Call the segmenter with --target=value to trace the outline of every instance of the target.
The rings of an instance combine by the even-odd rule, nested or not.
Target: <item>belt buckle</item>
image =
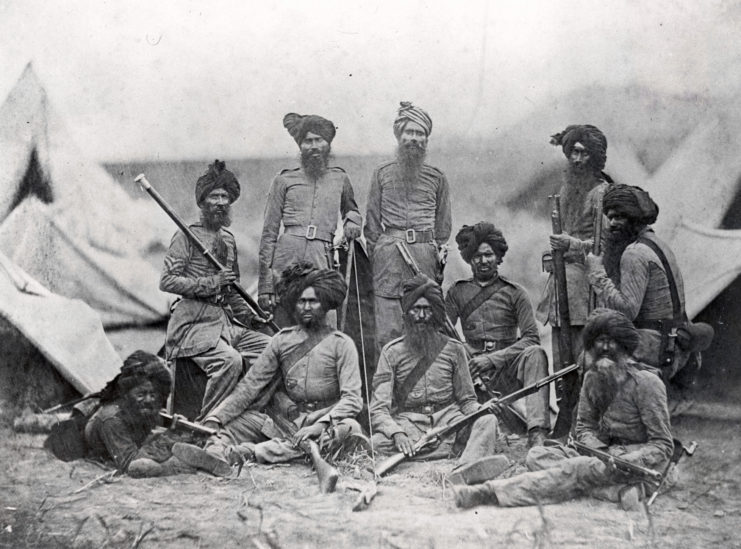
[[[305,406],[306,411],[311,412],[315,411],[317,407],[315,402],[307,402]]]
[[[405,234],[405,238],[407,243],[411,244],[416,243],[416,231],[413,229],[406,229]]]
[[[485,341],[484,344],[484,351],[489,352],[493,351],[496,349],[496,345],[497,345],[495,341]]]
[[[308,225],[307,227],[306,234],[305,236],[307,240],[313,240],[316,238],[317,226],[315,225]]]
[[[430,405],[426,405],[423,407],[423,411],[425,415],[431,415],[433,412],[434,411],[432,406]]]

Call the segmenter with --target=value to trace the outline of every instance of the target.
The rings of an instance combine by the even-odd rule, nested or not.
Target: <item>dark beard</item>
[[[330,153],[329,147],[326,151],[320,151],[320,155],[315,155],[316,150],[302,151],[300,157],[301,164],[306,174],[313,179],[318,179],[326,172]]]
[[[426,148],[414,143],[408,143],[406,144],[399,144],[397,148],[397,160],[400,170],[401,179],[406,183],[412,183],[416,182],[417,177],[423,165],[426,155]]]
[[[326,313],[322,314],[316,314],[312,315],[311,319],[304,318],[303,316],[299,314],[296,319],[299,325],[307,331],[310,332],[316,332],[326,325]]]
[[[594,403],[596,409],[600,417],[604,414],[615,397],[618,391],[619,387],[617,379],[612,369],[618,367],[616,363],[610,359],[605,357],[600,357],[594,363],[584,376],[583,389],[591,402]]]
[[[228,227],[232,224],[231,211],[231,206],[223,206],[210,207],[206,206],[201,211],[201,220],[204,227],[212,231],[217,231],[223,227]]]
[[[621,281],[620,270],[620,261],[623,253],[627,246],[636,241],[641,228],[630,223],[620,229],[607,231],[603,261],[604,266],[607,274],[614,284],[619,287]]]
[[[433,358],[432,354],[436,352],[437,344],[440,335],[437,327],[434,322],[420,323],[415,322],[405,314],[403,319],[405,338],[411,350],[427,358]]]
[[[561,199],[562,225],[563,230],[571,234],[577,229],[582,216],[586,197],[593,187],[599,183],[599,179],[590,171],[575,170],[570,163],[565,173],[565,181],[560,191]]]

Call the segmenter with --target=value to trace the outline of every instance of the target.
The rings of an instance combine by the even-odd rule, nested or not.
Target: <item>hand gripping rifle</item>
[[[560,250],[552,250],[554,286],[559,323],[557,332],[560,364],[554,366],[560,369],[574,363],[571,335],[571,329],[564,252]],[[566,434],[570,427],[573,409],[576,404],[577,380],[577,373],[569,379],[560,380],[556,388],[559,411],[553,431],[553,435],[556,439]],[[552,234],[557,235],[563,234],[561,216],[560,195],[550,195],[553,207],[551,214],[552,228]]]
[[[641,480],[656,484],[661,483],[663,474],[661,472],[638,465],[604,451],[586,445],[577,441],[570,437],[568,443],[568,445],[575,449],[579,454],[594,457],[624,473],[626,473]]]
[[[164,211],[175,223],[178,227],[198,249],[212,265],[221,271],[227,270],[182,220],[166,202],[158,192],[152,186],[143,173],[135,177],[135,182],[139,183],[142,189],[146,191]],[[239,296],[240,295],[254,312],[267,323],[274,332],[278,332],[280,328],[271,318],[269,314],[260,308],[256,301],[245,291],[240,284],[232,281],[231,285]]]
[[[457,431],[489,413],[494,413],[497,408],[511,404],[521,398],[536,393],[543,387],[561,377],[577,370],[578,365],[574,364],[551,375],[541,379],[501,398],[494,398],[484,403],[477,411],[449,424],[431,429],[415,442],[413,447],[416,454],[427,446]],[[401,452],[391,456],[376,468],[376,475],[380,477],[400,463],[406,460],[407,456]]]

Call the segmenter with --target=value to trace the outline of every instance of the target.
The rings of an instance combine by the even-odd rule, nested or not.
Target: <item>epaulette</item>
[[[279,175],[282,175],[291,172],[295,172],[300,170],[300,167],[295,167],[297,168],[290,168],[284,169],[279,172]]]
[[[234,235],[230,230],[225,227],[221,227],[221,229],[229,235],[233,237],[234,237]]]
[[[385,169],[395,164],[396,164],[396,160],[391,160],[384,163],[383,163],[377,167],[376,171],[380,172]]]
[[[439,169],[433,166],[424,163],[423,167],[428,169],[437,175],[442,176],[444,176],[443,172]]]
[[[453,284],[453,286],[457,286],[458,284],[469,283],[474,281],[473,277],[466,279],[461,279],[457,281]]]
[[[336,171],[344,173],[346,173],[346,169],[345,171],[342,167],[336,166],[331,166],[327,168],[330,171]]]
[[[404,338],[404,336],[401,336],[391,340],[387,343],[385,344],[383,348],[385,349],[401,342]]]
[[[500,275],[499,274],[499,279],[503,281],[505,283],[516,288],[520,287],[518,284],[512,281],[511,281],[504,277]]]

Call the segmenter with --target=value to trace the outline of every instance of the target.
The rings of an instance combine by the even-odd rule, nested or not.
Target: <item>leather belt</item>
[[[296,402],[296,405],[300,413],[308,413],[327,408],[335,404],[337,401],[324,400],[326,401],[314,401]]]
[[[404,239],[408,244],[419,243],[423,243],[432,242],[434,239],[434,230],[419,230],[411,228],[409,229],[385,228],[384,234],[385,234],[394,238]]]
[[[285,227],[284,234],[304,237],[308,240],[319,240],[332,243],[334,236],[332,232],[321,229],[314,225],[302,226],[296,225],[294,226],[289,226]]]
[[[431,403],[423,406],[409,407],[404,407],[402,411],[403,412],[420,413],[418,414],[430,415],[435,413],[441,410],[449,405],[449,403]]]
[[[509,340],[496,340],[498,341],[482,340],[468,339],[466,342],[470,347],[478,352],[493,352],[497,350],[503,349],[513,344],[517,339]]]
[[[683,325],[686,321],[682,320],[678,321],[673,319],[658,319],[654,320],[638,320],[634,321],[634,326],[638,329],[642,329],[653,330],[661,332],[668,332]]]

